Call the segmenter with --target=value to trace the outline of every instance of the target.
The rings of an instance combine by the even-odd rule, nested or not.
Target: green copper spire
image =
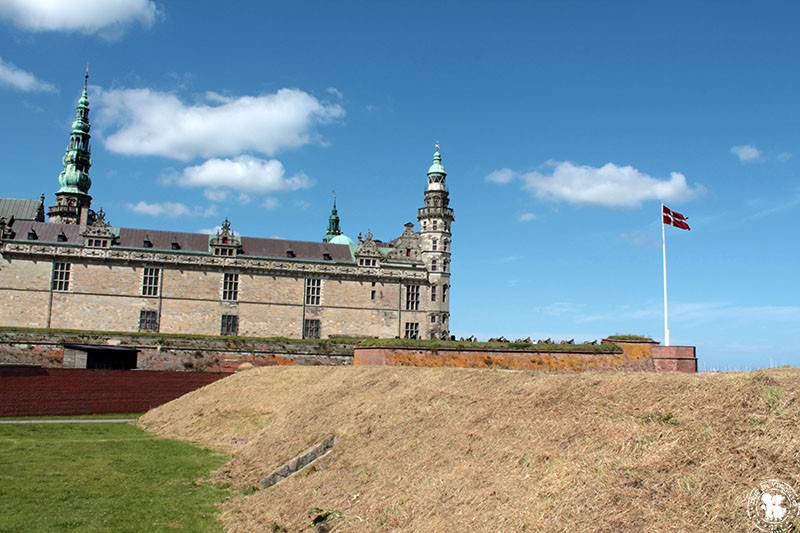
[[[329,217],[329,226],[323,239],[323,242],[329,242],[335,237],[342,234],[340,227],[340,220],[337,209],[336,204],[336,197],[334,192],[333,208]]]
[[[64,168],[59,177],[60,188],[57,193],[69,193],[87,195],[91,185],[91,181],[89,177],[89,170],[91,166],[90,127],[89,119],[88,80],[89,75],[87,66],[83,90],[77,106],[75,119],[72,125],[69,143],[63,159]]]
[[[433,158],[433,163],[430,167],[428,171],[428,175],[435,174],[441,174],[442,176],[446,176],[446,172],[445,169],[441,163],[441,159],[440,148],[438,143],[436,143],[435,148],[435,152]]]

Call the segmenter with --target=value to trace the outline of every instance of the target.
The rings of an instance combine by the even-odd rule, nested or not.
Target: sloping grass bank
[[[800,420],[800,370],[780,369],[749,374],[695,374],[605,373],[553,374],[455,369],[382,367],[270,367],[239,373],[156,409],[139,419],[141,426],[159,434],[194,441],[234,453],[219,478],[243,488],[257,485],[259,479],[319,441],[336,434],[338,442],[332,452],[308,469],[279,484],[227,501],[223,520],[230,531],[299,531],[322,519],[343,531],[750,531],[746,502],[749,491],[764,479],[779,478],[799,490]]]

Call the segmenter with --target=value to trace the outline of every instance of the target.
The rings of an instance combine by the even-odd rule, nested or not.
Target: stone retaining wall
[[[336,365],[351,364],[354,344],[322,342],[318,343],[271,342],[235,337],[212,338],[143,336],[120,334],[92,334],[14,330],[1,330],[0,335],[0,364],[35,365],[47,368],[62,368],[64,364],[64,344],[107,346],[119,346],[138,350],[137,368],[147,370],[224,372],[233,372],[241,363],[248,362],[256,366],[287,364],[318,365]]]

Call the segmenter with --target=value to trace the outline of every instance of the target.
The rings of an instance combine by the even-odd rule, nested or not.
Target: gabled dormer
[[[392,242],[393,248],[387,255],[387,259],[397,260],[416,261],[420,259],[420,239],[419,234],[414,231],[414,224],[408,221],[404,226],[404,231],[399,237]]]
[[[209,244],[211,253],[216,256],[236,256],[242,253],[242,247],[240,239],[236,237],[234,233],[230,228],[230,221],[226,218],[223,222],[219,231],[210,239]]]
[[[385,258],[384,254],[382,253],[373,239],[372,232],[368,231],[364,240],[360,239],[360,243],[354,254],[358,266],[369,267],[378,267]]]
[[[86,226],[81,234],[84,240],[84,246],[90,248],[109,248],[113,243],[116,236],[110,224],[105,219],[105,213],[101,208],[95,215],[91,224]]]

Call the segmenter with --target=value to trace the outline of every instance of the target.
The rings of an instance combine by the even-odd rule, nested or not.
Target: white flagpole
[[[664,204],[662,203],[661,217],[662,237],[663,272],[664,292],[664,346],[670,346],[670,340],[668,324],[668,314],[667,291],[667,269],[666,254],[665,231],[663,218],[664,208]]]

